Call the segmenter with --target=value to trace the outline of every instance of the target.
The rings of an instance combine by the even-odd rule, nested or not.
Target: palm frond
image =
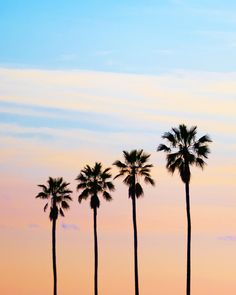
[[[175,146],[176,144],[176,139],[174,135],[170,132],[165,132],[162,137],[163,139],[167,139],[172,146]],[[160,150],[162,149],[157,149]]]
[[[206,162],[202,159],[198,157],[197,156],[195,163],[197,164],[195,165],[203,169],[206,164]]]
[[[96,162],[94,168],[92,169],[94,177],[95,176],[97,176],[101,174],[101,171],[102,167],[101,163]]]
[[[48,188],[44,185],[41,185],[41,184],[37,186],[42,188],[44,193],[48,193]]]
[[[62,201],[61,203],[61,207],[66,210],[70,208],[69,204],[65,201]]]
[[[172,130],[174,133],[177,140],[176,139],[176,143],[177,141],[181,141],[181,139],[180,130],[177,128],[172,128]]]
[[[139,197],[144,195],[143,189],[141,185],[139,185],[141,184],[137,182],[135,185],[135,194],[138,199]]]
[[[143,166],[142,169],[143,171],[143,169],[152,168],[154,166],[151,164],[147,164]]]
[[[59,210],[60,215],[63,217],[65,216],[63,211],[61,207]]]
[[[194,154],[190,153],[188,153],[188,164],[191,165],[195,164],[196,158]]]
[[[70,195],[67,195],[63,196],[64,201],[65,200],[69,200],[72,201],[73,200],[72,197],[68,196]]]
[[[159,144],[158,148],[157,146],[157,151],[162,151],[167,152],[167,153],[171,151],[171,149],[164,144]]]
[[[45,205],[43,210],[44,210],[45,213],[48,207],[48,203],[46,203],[46,205]]]
[[[49,197],[49,195],[47,193],[43,192],[39,192],[36,196],[35,198],[48,199]]]
[[[181,154],[178,152],[174,153],[171,153],[167,154],[166,158],[167,160],[167,164],[168,166],[172,164],[177,161],[179,161],[180,158],[181,160]]]
[[[208,158],[208,154],[210,153],[209,147],[206,145],[200,145],[200,147],[199,145],[197,149],[196,147],[196,151],[199,158],[200,157]]]
[[[171,163],[173,164],[168,164],[170,165],[166,164],[166,167],[169,173],[170,172],[172,175],[174,173],[177,168],[178,170],[178,165],[177,167],[176,163]]]
[[[188,138],[189,134],[187,128],[188,127],[184,124],[180,124],[182,125],[179,125],[179,128],[180,136],[182,140],[185,144],[188,142]]]
[[[111,195],[106,191],[104,191],[103,194],[104,199],[107,201],[111,201],[112,199]]]
[[[106,173],[111,174],[108,172],[112,169],[109,167],[103,170],[103,174],[108,174]]]
[[[130,152],[126,151],[123,151],[124,156],[125,160],[125,163],[129,165],[132,164],[130,165],[134,164],[137,159],[137,154],[138,154],[143,150],[131,150]]]
[[[190,145],[195,141],[195,137],[197,132],[197,126],[192,126],[187,132],[187,144]]]
[[[75,180],[77,180],[81,182],[86,182],[87,178],[85,175],[86,175],[84,172],[84,171],[80,173]]]
[[[145,178],[144,176],[144,181],[145,183],[150,184],[153,186],[155,185],[155,182],[151,177],[147,176]]]
[[[120,177],[124,175],[125,173],[123,171],[121,172],[114,177],[113,179],[119,178]]]
[[[197,142],[203,143],[212,142],[212,141],[209,135],[205,135],[203,136],[197,140],[199,141]]]
[[[111,165],[113,165],[119,168],[127,168],[127,165],[126,164],[121,162],[121,161],[118,160],[116,161]]]
[[[115,187],[113,183],[109,181],[110,182],[106,182],[105,184],[107,188],[111,191],[114,191],[115,189]]]
[[[85,200],[89,197],[90,191],[87,187],[86,190],[85,188],[79,196],[78,199],[78,200],[80,204],[82,200]]]
[[[130,185],[134,182],[133,177],[134,179],[134,176],[129,174],[123,179],[123,181],[124,183],[129,186]]]
[[[76,189],[78,190],[86,188],[87,186],[86,182],[81,182],[77,185]]]
[[[142,152],[140,156],[139,161],[142,165],[143,164],[146,162],[148,162],[146,161],[150,158],[150,154],[143,153],[143,150],[141,150]]]

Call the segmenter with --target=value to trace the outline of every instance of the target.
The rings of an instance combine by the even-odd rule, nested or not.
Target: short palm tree
[[[69,209],[68,201],[73,201],[70,195],[72,192],[68,187],[69,183],[64,182],[63,177],[55,178],[49,177],[48,182],[47,180],[47,185],[37,185],[43,190],[37,194],[36,198],[44,199],[48,201],[44,207],[45,212],[50,205],[50,210],[49,217],[52,222],[52,249],[53,271],[54,282],[53,295],[57,295],[57,277],[56,254],[56,222],[58,218],[58,214],[64,217],[64,210]]]
[[[81,192],[78,198],[79,204],[83,200],[87,200],[90,196],[90,206],[93,210],[94,224],[94,294],[98,295],[98,251],[97,228],[97,210],[100,205],[99,195],[102,195],[106,201],[111,201],[112,198],[109,192],[114,190],[115,188],[113,184],[110,179],[111,179],[110,168],[103,169],[101,163],[96,162],[93,168],[88,165],[85,166],[76,179],[79,182],[77,186],[77,190]]]
[[[194,126],[189,129],[183,124],[178,126],[178,128],[174,128],[169,132],[163,133],[165,134],[161,137],[167,141],[169,145],[161,144],[158,146],[157,151],[163,151],[167,153],[167,162],[166,166],[167,170],[173,174],[176,169],[179,173],[181,178],[185,185],[186,199],[187,227],[187,271],[186,290],[186,294],[190,295],[191,287],[191,225],[190,204],[189,185],[191,176],[190,167],[192,164],[203,169],[206,164],[205,160],[210,152],[208,145],[211,140],[209,136],[205,135],[201,137],[197,140],[196,138],[197,130],[197,126]]]
[[[133,220],[134,240],[134,263],[135,285],[135,295],[139,295],[139,290],[138,269],[138,253],[137,255],[138,247],[137,231],[136,212],[136,198],[138,198],[144,194],[142,187],[139,181],[142,176],[145,183],[149,184],[154,185],[154,181],[150,175],[150,168],[154,166],[146,163],[151,155],[144,153],[142,149],[140,150],[132,150],[131,152],[123,151],[124,163],[118,160],[113,163],[119,170],[119,174],[114,177],[117,178],[123,176],[125,177],[123,181],[128,187],[128,195],[132,201],[132,216]]]

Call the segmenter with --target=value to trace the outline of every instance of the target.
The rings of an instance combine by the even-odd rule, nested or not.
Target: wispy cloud
[[[227,235],[223,236],[219,236],[218,239],[223,241],[236,242],[236,235]]]
[[[115,132],[128,133],[136,131],[155,132],[157,124],[164,127],[173,122],[186,121],[190,124],[207,125],[211,132],[234,132],[236,127],[234,123],[236,103],[234,98],[236,91],[235,81],[236,73],[213,73],[180,71],[164,75],[152,76],[73,71],[52,71],[0,69],[0,77],[4,78],[1,86],[0,101],[3,111],[1,123],[17,125],[23,127],[43,129],[47,132],[51,129],[61,129],[65,135],[76,129],[85,129],[97,132],[111,133]],[[220,100],[224,97],[224,103]],[[2,128],[2,132],[7,131]],[[67,133],[63,131],[67,129]]]
[[[77,230],[75,231],[79,230],[79,227],[75,224],[70,224],[62,223],[61,226],[62,229],[67,230]]]

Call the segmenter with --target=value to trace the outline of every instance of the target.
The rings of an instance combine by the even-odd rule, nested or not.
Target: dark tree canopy
[[[46,211],[49,205],[50,207],[50,212],[49,216],[50,220],[57,219],[59,214],[64,217],[64,210],[65,210],[69,209],[69,205],[68,201],[72,201],[72,199],[70,195],[72,192],[68,187],[69,183],[65,182],[62,177],[56,178],[49,177],[48,182],[47,180],[47,185],[37,185],[43,190],[37,194],[36,198],[40,198],[42,199],[49,200],[44,207],[44,211]]]
[[[167,132],[161,137],[167,141],[167,145],[161,144],[158,146],[157,151],[163,151],[167,153],[167,162],[166,166],[169,172],[173,173],[178,170],[181,178],[184,183],[189,182],[191,177],[190,166],[195,165],[203,169],[206,164],[205,159],[207,159],[210,152],[208,145],[208,143],[212,141],[208,135],[204,135],[198,139],[196,138],[197,130],[197,126],[194,126],[188,129],[183,123],[176,128],[172,128],[170,132]]]
[[[119,170],[119,174],[114,177],[117,178],[123,176],[125,177],[123,181],[129,188],[129,197],[132,197],[133,192],[137,198],[144,194],[143,189],[140,183],[140,178],[143,178],[145,183],[149,184],[154,185],[155,183],[150,174],[150,169],[154,166],[151,164],[147,164],[148,160],[149,160],[150,154],[144,153],[142,149],[138,150],[133,150],[129,152],[123,150],[124,162],[118,160],[113,163]]]
[[[93,168],[88,165],[85,166],[76,179],[79,182],[77,186],[77,190],[81,192],[78,198],[79,204],[84,200],[88,199],[90,196],[90,205],[92,209],[99,208],[100,204],[99,195],[102,195],[107,202],[112,200],[111,194],[110,196],[110,191],[114,191],[115,187],[111,181],[112,174],[111,176],[110,169],[112,168],[107,168],[103,170],[101,163],[96,162]]]

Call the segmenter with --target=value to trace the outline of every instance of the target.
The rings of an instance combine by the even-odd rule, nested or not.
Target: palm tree
[[[149,154],[144,153],[142,149],[140,150],[132,150],[131,152],[123,151],[124,163],[118,160],[113,163],[116,167],[120,170],[118,175],[116,175],[114,179],[123,176],[125,177],[123,181],[128,187],[128,195],[132,201],[132,215],[133,219],[134,239],[134,263],[135,285],[135,295],[139,295],[138,267],[138,253],[137,255],[138,247],[137,231],[136,212],[136,198],[138,198],[144,194],[143,189],[139,181],[140,178],[143,177],[145,183],[149,184],[154,185],[154,181],[150,175],[150,168],[154,166],[150,164],[146,164],[150,156]]]
[[[50,204],[50,210],[49,217],[52,222],[52,250],[53,272],[54,282],[53,295],[57,295],[57,277],[56,254],[56,222],[58,218],[58,214],[64,217],[64,210],[69,209],[68,201],[72,201],[70,195],[72,192],[68,187],[69,183],[64,182],[63,177],[55,178],[49,177],[48,182],[47,180],[47,185],[37,185],[43,190],[37,194],[36,198],[39,198],[49,200],[44,207],[45,212]]]
[[[110,172],[110,168],[103,169],[101,163],[96,162],[93,168],[88,165],[85,166],[76,179],[79,182],[77,186],[78,191],[82,190],[78,198],[79,204],[84,200],[88,199],[90,196],[90,206],[93,210],[94,224],[94,294],[98,295],[98,251],[97,230],[97,210],[100,205],[99,195],[102,195],[106,201],[111,201],[112,199],[111,195],[110,195],[109,191],[114,191],[115,188],[113,184],[110,180],[111,176]]]
[[[205,135],[201,137],[197,140],[196,138],[197,130],[197,126],[194,126],[189,129],[183,124],[178,126],[178,128],[174,128],[169,132],[164,133],[162,138],[168,141],[168,146],[164,144],[160,144],[157,149],[157,151],[163,151],[167,153],[166,157],[167,161],[166,167],[169,172],[173,174],[176,169],[179,173],[181,178],[185,185],[186,201],[187,225],[187,271],[186,290],[186,294],[190,295],[191,285],[191,223],[190,206],[190,202],[189,185],[191,176],[190,167],[192,164],[203,169],[206,164],[205,160],[210,152],[208,145],[209,142],[212,142],[209,136]]]

